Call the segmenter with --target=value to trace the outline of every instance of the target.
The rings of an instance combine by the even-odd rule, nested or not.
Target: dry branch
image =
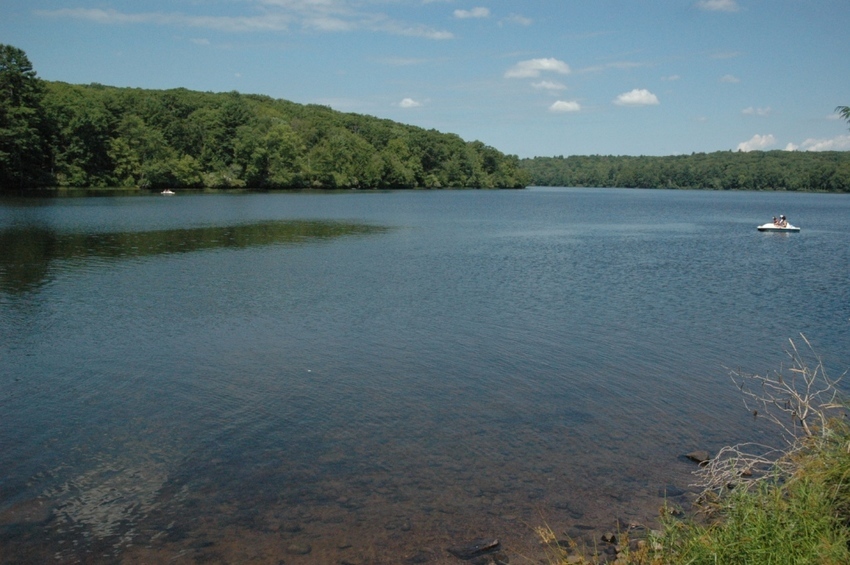
[[[793,455],[806,446],[808,441],[824,439],[829,432],[829,420],[846,416],[848,407],[841,402],[837,385],[843,376],[833,380],[826,374],[822,360],[814,351],[808,339],[800,334],[808,349],[804,354],[799,351],[794,341],[789,339],[790,348],[787,352],[791,359],[791,367],[765,375],[749,374],[730,370],[730,376],[744,396],[744,405],[757,417],[765,418],[780,427],[785,447],[778,448],[752,443],[723,447],[712,460],[695,472],[698,478],[694,486],[701,487],[704,495],[712,492],[719,493],[733,486],[747,488],[766,478],[786,476],[794,471]]]

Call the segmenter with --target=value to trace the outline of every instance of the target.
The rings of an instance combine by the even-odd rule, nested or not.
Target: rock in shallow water
[[[701,464],[701,465],[706,463],[711,459],[710,455],[707,451],[703,450],[697,450],[686,454],[685,457],[694,462]]]
[[[448,548],[447,551],[456,557],[463,560],[469,560],[487,553],[495,551],[499,548],[500,544],[499,540],[494,538],[487,538],[485,539],[479,539]]]
[[[687,492],[673,484],[668,484],[658,490],[658,496],[664,498],[668,498],[679,497]]]

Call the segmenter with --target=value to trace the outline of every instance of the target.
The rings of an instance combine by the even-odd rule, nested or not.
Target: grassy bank
[[[850,481],[850,431],[843,421],[831,423],[826,440],[813,442],[802,451],[793,455],[796,470],[789,476],[778,470],[769,480],[760,482],[751,489],[735,488],[706,507],[703,522],[664,518],[664,528],[639,550],[623,558],[621,562],[638,564],[675,563],[712,564],[716,563],[787,564],[815,563],[822,564],[850,564]]]
[[[616,551],[607,553],[573,547],[551,536],[544,540],[551,549],[551,564],[612,562],[618,565],[717,564],[850,564],[850,427],[847,420],[848,404],[838,393],[836,382],[828,378],[819,359],[809,365],[804,357],[811,357],[811,348],[802,356],[791,341],[792,364],[789,369],[766,376],[733,374],[733,379],[741,389],[753,413],[777,423],[783,447],[777,449],[751,445],[729,446],[697,472],[697,483],[704,489],[693,512],[688,518],[676,517],[667,507],[661,510],[661,528],[657,530],[618,532],[610,544],[616,544]]]

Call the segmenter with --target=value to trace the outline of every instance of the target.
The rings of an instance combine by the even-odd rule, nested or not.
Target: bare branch
[[[753,443],[724,447],[717,456],[694,473],[699,477],[694,486],[702,487],[704,496],[711,492],[719,494],[732,487],[747,489],[760,481],[793,473],[795,467],[793,455],[814,441],[822,441],[828,437],[830,419],[847,417],[849,407],[844,402],[836,386],[844,375],[836,379],[830,379],[826,374],[822,360],[814,351],[808,339],[802,334],[800,335],[808,350],[801,353],[794,341],[789,339],[790,348],[787,352],[791,360],[790,367],[766,375],[748,374],[730,369],[730,377],[742,392],[744,404],[755,416],[765,418],[778,426],[786,446],[781,449]]]
[[[784,470],[791,465],[789,451],[769,447],[761,444],[751,443],[746,443],[722,448],[717,455],[694,473],[697,477],[697,481],[691,485],[701,488],[704,495],[710,491],[720,495],[726,490],[737,488],[749,489],[757,483],[775,476],[775,472]]]
[[[802,437],[810,437],[825,432],[829,418],[840,416],[846,412],[845,407],[837,402],[839,395],[837,385],[841,378],[833,380],[827,376],[821,359],[814,352],[808,338],[800,334],[808,349],[807,355],[801,354],[793,340],[789,340],[791,365],[786,371],[781,370],[767,375],[748,374],[730,370],[730,375],[743,394],[745,406],[758,417],[766,418],[779,426],[787,444],[793,445]],[[815,361],[814,365],[807,363],[808,357]]]

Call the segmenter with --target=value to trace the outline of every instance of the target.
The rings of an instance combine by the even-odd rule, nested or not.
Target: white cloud
[[[752,115],[756,116],[765,117],[772,113],[772,109],[769,107],[761,108],[749,107],[742,110],[742,114],[747,115]]]
[[[414,108],[421,107],[422,103],[411,98],[405,98],[400,102],[399,101],[398,106],[405,109],[410,108]]]
[[[764,149],[775,145],[776,141],[775,137],[771,134],[763,135],[756,134],[749,140],[738,144],[737,150],[745,152]]]
[[[680,75],[675,74],[666,77],[662,77],[662,80],[667,81],[677,81],[681,79]]]
[[[532,83],[532,87],[536,89],[557,91],[564,90],[568,87],[560,83],[551,81],[541,81],[533,84]]]
[[[737,83],[741,82],[740,79],[730,74],[726,74],[728,75],[725,75],[720,78],[720,82],[725,83]]]
[[[708,11],[715,11],[736,12],[741,9],[736,0],[701,0],[695,5],[700,9]]]
[[[646,63],[630,61],[616,61],[606,65],[607,68],[612,68],[622,70],[627,70],[646,66]]]
[[[632,91],[625,93],[619,95],[614,101],[615,104],[623,106],[634,106],[657,105],[660,103],[656,95],[645,89],[633,89]]]
[[[558,100],[549,107],[550,111],[559,113],[576,112],[581,110],[580,104],[576,101],[566,101]]]
[[[541,72],[553,72],[561,74],[570,74],[570,67],[562,61],[552,58],[539,58],[520,62],[515,65],[504,74],[505,78],[532,78],[539,77]]]
[[[819,139],[811,138],[807,139],[799,146],[789,144],[789,148],[793,146],[793,150],[801,149],[807,151],[845,151],[850,150],[850,135],[840,135],[835,137],[827,139]]]
[[[293,18],[283,14],[267,14],[260,16],[225,17],[221,16],[193,16],[176,13],[123,13],[113,9],[106,10],[74,8],[49,11],[41,10],[34,12],[41,16],[87,20],[106,25],[125,24],[141,24],[172,25],[188,27],[195,27],[233,32],[272,31],[286,31]]]
[[[363,23],[362,28],[374,31],[379,31],[395,35],[418,37],[435,40],[448,40],[454,37],[451,32],[436,30],[427,26],[415,24],[408,24],[392,20],[380,18],[375,18],[374,21]]]
[[[349,21],[334,17],[319,17],[306,19],[303,22],[303,26],[321,31],[337,32],[344,31],[350,31],[356,28],[355,22]]]
[[[80,8],[34,11],[38,16],[84,20],[109,25],[148,24],[211,29],[228,32],[285,32],[296,26],[326,32],[336,32],[362,30],[439,40],[450,39],[454,36],[451,32],[434,29],[426,25],[395,20],[382,13],[363,10],[348,0],[253,0],[247,4],[261,5],[263,13],[254,15],[220,16],[189,14],[175,12],[154,12],[126,13],[111,9],[86,9]]]
[[[465,10],[459,9],[454,11],[454,17],[460,19],[469,19],[488,18],[490,15],[490,10],[485,7],[476,7],[470,10]]]
[[[512,14],[507,17],[501,20],[499,23],[500,26],[506,23],[524,26],[530,26],[533,22],[532,18],[528,18],[518,14]]]

